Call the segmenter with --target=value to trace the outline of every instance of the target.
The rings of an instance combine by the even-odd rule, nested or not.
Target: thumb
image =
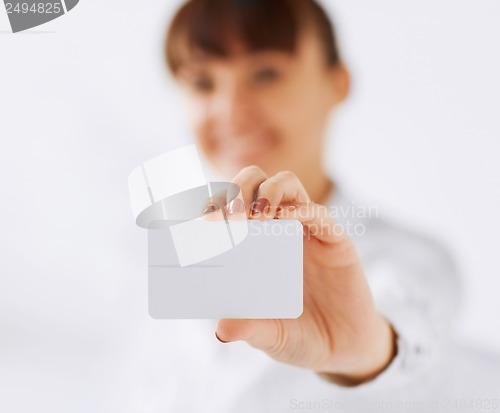
[[[215,334],[219,341],[226,343],[236,341],[246,341],[253,347],[269,352],[276,348],[282,330],[280,320],[276,319],[269,319],[265,320],[255,319],[220,319]]]

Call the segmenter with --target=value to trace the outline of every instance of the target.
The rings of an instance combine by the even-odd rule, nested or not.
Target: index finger
[[[255,200],[254,198],[260,185],[267,180],[267,175],[262,169],[256,166],[250,166],[242,169],[235,177],[232,181],[240,187],[241,191],[241,195],[243,199],[245,211],[247,218],[251,216],[252,207]]]

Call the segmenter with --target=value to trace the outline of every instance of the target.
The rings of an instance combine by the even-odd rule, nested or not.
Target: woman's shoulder
[[[332,217],[339,223],[354,242],[362,254],[376,254],[408,261],[419,261],[424,260],[438,262],[449,265],[454,265],[453,255],[446,243],[437,235],[427,231],[423,231],[415,226],[390,215],[389,209],[374,203],[366,202],[355,194],[347,191],[341,186],[336,185],[336,190],[331,196],[327,206]]]

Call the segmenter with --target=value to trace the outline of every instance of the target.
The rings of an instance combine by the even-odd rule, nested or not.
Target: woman
[[[197,145],[220,175],[241,186],[241,198],[231,205],[229,213],[246,213],[249,219],[295,218],[301,221],[307,235],[304,239],[304,312],[297,320],[219,320],[215,336],[223,343],[245,341],[252,347],[237,347],[243,358],[256,348],[280,363],[270,360],[275,370],[287,365],[301,368],[289,371],[295,385],[322,388],[309,373],[333,389],[332,383],[347,386],[396,381],[417,365],[421,368],[428,368],[453,311],[455,285],[453,269],[445,254],[434,244],[399,230],[377,219],[367,219],[365,235],[353,240],[350,234],[333,230],[336,223],[326,207],[343,202],[336,186],[323,168],[322,157],[327,122],[349,93],[349,74],[339,55],[332,26],[324,11],[312,0],[191,0],[184,4],[174,18],[168,34],[166,49],[168,64],[184,95]],[[286,384],[274,383],[275,388],[267,388],[270,394],[277,394]],[[384,270],[376,275],[376,263]],[[209,381],[209,375],[198,379]]]

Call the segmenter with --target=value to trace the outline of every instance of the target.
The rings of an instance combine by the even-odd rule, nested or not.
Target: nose
[[[232,134],[240,133],[244,130],[251,126],[255,119],[254,114],[256,107],[249,90],[242,85],[232,84],[218,91],[215,97],[214,106],[214,117],[217,121],[218,126],[223,130]]]

